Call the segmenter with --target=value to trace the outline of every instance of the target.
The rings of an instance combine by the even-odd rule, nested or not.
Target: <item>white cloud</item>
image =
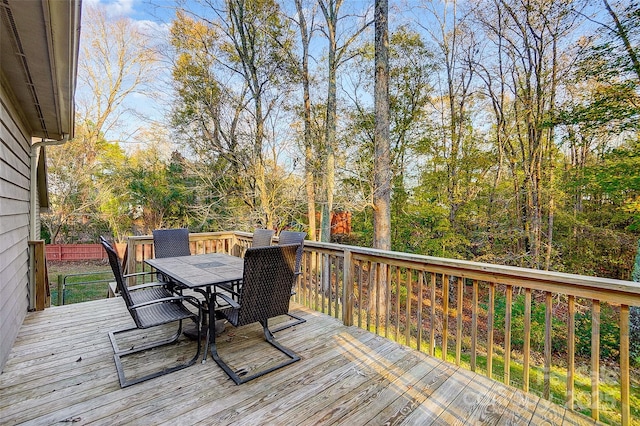
[[[128,16],[134,13],[134,4],[135,0],[84,0],[84,3],[90,6],[99,6],[104,8],[107,12],[107,16],[112,17],[119,17]]]
[[[134,22],[138,29],[144,33],[151,36],[165,35],[169,33],[170,23],[164,23],[156,22],[149,20],[138,20]]]

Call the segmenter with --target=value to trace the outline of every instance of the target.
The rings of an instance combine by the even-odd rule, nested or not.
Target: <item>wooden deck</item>
[[[28,314],[0,379],[0,424],[105,424],[182,424],[311,425],[344,424],[352,426],[368,424],[436,424],[571,425],[594,424],[592,420],[533,396],[397,344],[356,327],[346,327],[333,318],[296,306],[293,310],[307,318],[308,323],[276,333],[278,340],[301,355],[302,361],[237,387],[210,357],[205,364],[198,363],[186,369],[123,389],[119,385],[107,332],[132,324],[121,300],[116,298],[53,308]],[[218,339],[221,356],[236,368],[252,369],[267,364],[275,356],[263,338],[260,327],[251,326],[235,329],[228,325],[226,333]],[[135,374],[143,368],[152,368],[191,356],[196,343],[186,341],[178,345],[153,351],[124,365],[127,373]]]

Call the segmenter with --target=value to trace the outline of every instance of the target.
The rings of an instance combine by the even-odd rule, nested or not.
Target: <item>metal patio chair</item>
[[[275,232],[274,230],[257,228],[253,231],[252,247],[261,247],[270,246]]]
[[[235,327],[259,322],[263,328],[265,340],[289,358],[274,366],[247,376],[233,370],[218,354],[214,335],[211,345],[211,353],[214,360],[236,384],[244,383],[298,361],[300,357],[294,352],[277,342],[268,327],[268,319],[288,314],[292,286],[295,280],[295,267],[296,251],[299,245],[295,244],[246,249],[244,261],[243,283],[235,297],[230,297],[224,293],[216,293],[214,297],[223,299],[230,307],[219,311],[219,315],[226,319]]]
[[[159,281],[154,281],[134,286],[126,286],[133,304],[137,304],[168,297],[172,297],[175,295],[172,286],[167,285],[167,283]],[[139,272],[141,273],[125,274],[122,275],[125,287],[128,283],[129,278],[137,278],[150,275],[155,275],[159,278],[155,272]],[[115,252],[112,245],[105,238],[101,236],[100,241],[103,246],[108,245]],[[118,264],[118,269],[120,272],[126,263],[126,259],[119,263],[116,253],[116,259],[115,263]],[[114,276],[116,279],[116,294],[121,295],[121,287],[118,283],[117,277],[114,270]],[[112,270],[115,269],[110,257],[109,258]]]
[[[261,228],[256,228],[253,233],[252,242],[252,248],[264,247],[271,246],[272,240],[276,230],[265,229]],[[229,291],[233,295],[237,294],[239,287],[242,283],[241,281],[229,284],[225,284],[218,286],[221,288]]]
[[[187,256],[191,255],[189,239],[189,230],[186,228],[176,228],[174,229],[157,229],[152,231],[153,236],[154,250],[155,258],[159,258],[183,256]]]
[[[306,232],[282,231],[279,236],[278,243],[280,245],[299,244],[296,253],[295,271],[296,279],[292,288],[291,296],[295,295],[295,284],[298,280],[301,273],[301,267],[304,244],[304,240],[306,236]],[[272,330],[274,333],[306,322],[306,319],[291,313],[287,313],[287,315],[296,321],[286,323]]]
[[[101,237],[101,243],[108,255],[110,265],[114,274],[119,291],[136,326],[109,332],[109,336],[114,352],[114,359],[120,383],[122,388],[182,369],[194,364],[199,357],[201,349],[200,332],[200,326],[202,315],[202,307],[197,298],[190,296],[181,296],[170,292],[164,293],[167,289],[165,283],[157,283],[145,284],[140,286],[128,287],[123,274],[115,251],[109,242]],[[177,342],[182,332],[182,322],[185,318],[195,322],[198,330],[197,351],[192,359],[184,363],[142,376],[138,378],[128,380],[125,376],[121,358],[155,348],[168,345]],[[115,335],[139,329],[147,329],[178,321],[178,328],[175,334],[168,338],[123,349],[119,349]],[[197,313],[190,311],[182,302],[188,303],[197,308]],[[161,296],[155,299],[155,295]]]
[[[157,229],[152,231],[154,248],[154,258],[161,258],[181,256],[187,256],[191,255],[189,239],[189,230],[186,228],[178,228],[174,229]],[[163,282],[167,283],[171,286],[173,291],[178,291],[170,279],[162,274],[158,272],[158,279]]]

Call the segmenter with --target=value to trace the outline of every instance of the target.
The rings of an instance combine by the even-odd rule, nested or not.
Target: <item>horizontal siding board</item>
[[[14,170],[18,173],[26,177],[30,176],[29,175],[29,158],[25,159],[19,159],[9,146],[7,146],[4,140],[0,145],[0,158],[2,158],[3,168],[8,167]]]
[[[10,200],[29,201],[29,191],[22,187],[11,180],[7,180],[0,178],[0,200],[6,199]]]
[[[3,125],[6,123],[0,123],[0,145],[0,158],[2,158],[4,162],[22,174],[28,176],[30,167],[29,144],[28,140],[24,138],[15,138],[11,132]]]
[[[25,250],[24,255],[15,260],[9,267],[0,272],[0,276],[7,278],[6,282],[3,278],[0,288],[0,335],[3,337],[0,340],[0,367],[2,367],[10,352],[18,332],[26,314],[28,309],[27,286],[28,281],[27,277],[28,273],[28,258]]]
[[[17,171],[12,167],[8,166],[4,161],[0,161],[0,181],[4,181],[10,183],[14,185],[22,188],[26,191],[29,191],[29,177]]]
[[[12,103],[0,77],[0,285],[0,356],[0,370],[4,366],[17,334],[28,310],[28,282],[29,262],[28,248],[29,226],[30,162],[30,148],[31,140],[27,126],[23,123],[19,110]]]
[[[29,214],[29,200],[18,200],[6,198],[0,198],[0,216],[14,215],[21,214]]]
[[[19,114],[17,109],[7,100],[8,96],[4,89],[4,85],[0,84],[0,140],[5,142],[17,156],[17,158],[22,159],[28,166],[28,162],[31,138],[28,136],[32,133],[28,129],[19,119]],[[3,128],[7,130],[6,134],[1,133]]]
[[[29,220],[28,215],[24,214],[18,214],[12,215],[0,216],[0,239],[3,234],[10,232],[9,231],[21,228],[28,230]]]
[[[5,274],[11,264],[17,262],[26,264],[28,256],[28,235],[25,233],[28,232],[28,228],[23,230],[19,229],[14,230],[1,236],[0,237],[4,243],[0,248],[0,277],[3,277],[2,282],[8,277]],[[11,242],[10,244],[4,245],[5,242]]]

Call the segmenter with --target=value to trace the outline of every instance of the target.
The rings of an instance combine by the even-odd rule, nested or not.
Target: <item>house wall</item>
[[[30,170],[30,139],[20,113],[15,107],[10,95],[4,84],[0,80],[0,370],[3,368],[28,309],[28,250],[29,228]]]

